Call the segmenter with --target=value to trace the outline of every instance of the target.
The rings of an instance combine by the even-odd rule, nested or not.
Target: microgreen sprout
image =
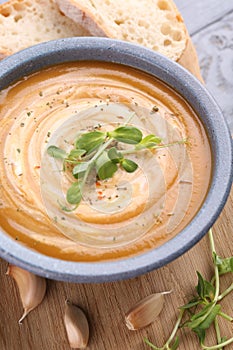
[[[133,154],[140,151],[168,147],[177,144],[183,144],[187,142],[186,140],[181,140],[168,144],[163,144],[161,138],[153,134],[148,135],[144,137],[142,131],[134,126],[128,125],[129,119],[126,124],[118,127],[111,131],[101,131],[100,129],[80,134],[74,142],[74,148],[68,153],[64,150],[54,145],[48,147],[47,152],[51,157],[59,159],[63,161],[63,170],[67,170],[68,166],[72,168],[72,174],[75,180],[67,191],[66,198],[67,202],[75,207],[70,209],[62,205],[62,209],[66,211],[71,211],[77,208],[81,201],[85,183],[92,169],[95,169],[98,180],[104,180],[113,177],[119,168],[129,173],[135,172],[139,165],[132,160],[125,157],[128,154]],[[130,148],[123,150],[116,148],[122,143],[132,145]],[[130,119],[135,115],[133,114]]]
[[[233,284],[230,285],[225,291],[220,294],[220,276],[229,273],[233,273],[233,257],[227,258],[222,258],[216,254],[214,240],[211,228],[208,233],[209,237],[214,267],[214,275],[210,282],[205,279],[199,272],[197,272],[198,278],[198,283],[196,287],[196,296],[186,304],[180,307],[180,313],[174,328],[167,342],[161,347],[157,347],[147,339],[144,339],[145,343],[155,350],[176,350],[179,346],[179,338],[177,334],[178,329],[187,327],[195,333],[198,337],[201,349],[206,350],[221,350],[226,346],[233,343],[233,337],[228,339],[221,336],[217,318],[222,317],[232,323],[233,318],[222,311],[219,302],[233,290]],[[206,332],[212,324],[214,324],[217,341],[216,345],[209,346],[205,345]]]

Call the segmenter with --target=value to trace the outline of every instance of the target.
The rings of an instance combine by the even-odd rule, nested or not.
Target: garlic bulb
[[[28,314],[31,311],[39,305],[42,301],[44,297],[46,290],[46,280],[43,278],[33,274],[32,273],[14,265],[9,265],[6,274],[14,278],[18,286],[20,295],[24,310],[23,314],[19,321],[20,325],[23,320]]]
[[[89,327],[88,322],[86,316],[82,310],[77,306],[73,304],[68,300],[66,300],[66,305],[65,309],[64,322],[66,330],[69,343],[71,348],[85,349],[87,346],[89,338]]]
[[[156,318],[160,313],[161,312],[164,305],[164,294],[171,293],[169,292],[165,292],[161,293],[158,293],[152,294],[143,299],[137,303],[126,313],[125,318],[126,326],[131,330],[137,330],[147,326],[153,322],[154,322]]]

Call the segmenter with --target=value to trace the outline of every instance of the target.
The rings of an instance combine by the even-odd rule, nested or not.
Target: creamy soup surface
[[[0,212],[0,225],[13,239],[43,254],[65,260],[90,262],[124,258],[142,253],[162,244],[176,235],[190,222],[200,208],[207,193],[211,176],[211,155],[210,146],[204,128],[192,109],[178,94],[160,81],[134,69],[115,64],[108,64],[96,62],[80,62],[63,64],[45,69],[14,84],[0,93],[0,144],[1,152],[0,167],[1,189]],[[71,180],[70,176],[62,171],[62,162],[48,156],[47,149],[49,145],[55,145],[69,151],[77,134],[95,129],[102,130],[110,130],[126,123],[130,119],[129,123],[143,131],[144,136],[153,133],[162,138],[162,144],[168,144],[183,140],[187,142],[151,151],[144,150],[128,156],[140,166],[134,173],[127,173],[120,168],[110,180],[88,182],[81,203],[74,212],[64,212],[59,202],[65,199],[65,192]],[[133,145],[121,145],[122,149]]]

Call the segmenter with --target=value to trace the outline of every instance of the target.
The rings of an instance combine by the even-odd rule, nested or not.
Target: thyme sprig
[[[178,144],[184,144],[188,140],[181,140],[167,144],[163,144],[161,138],[153,134],[144,136],[141,130],[133,126],[124,124],[111,131],[106,131],[96,130],[84,133],[78,136],[74,143],[74,148],[68,153],[64,150],[54,145],[48,147],[47,152],[51,157],[59,159],[63,161],[63,170],[70,169],[75,180],[67,191],[66,198],[68,203],[76,206],[70,209],[62,205],[62,209],[66,211],[71,211],[76,209],[82,200],[82,195],[86,181],[91,171],[95,169],[98,180],[104,180],[113,177],[116,172],[119,168],[129,173],[136,171],[139,165],[125,156],[127,155],[142,151],[168,147]],[[122,150],[118,148],[121,143],[132,145],[129,149]]]
[[[196,296],[186,304],[180,307],[180,312],[177,321],[169,338],[165,344],[161,347],[157,347],[146,338],[144,339],[145,343],[155,350],[176,350],[179,346],[179,337],[176,335],[179,328],[184,328],[186,327],[193,331],[198,337],[201,349],[206,350],[221,350],[226,346],[233,343],[233,337],[228,339],[221,336],[217,318],[222,317],[232,323],[233,318],[221,311],[221,306],[219,302],[233,290],[233,283],[224,291],[220,295],[220,276],[229,273],[233,273],[233,257],[226,258],[222,258],[216,254],[214,240],[211,228],[208,233],[209,237],[214,267],[214,275],[210,282],[203,278],[203,276],[197,271],[198,279],[198,283],[196,287]],[[214,324],[217,341],[217,345],[208,346],[204,343],[207,331],[212,324]]]

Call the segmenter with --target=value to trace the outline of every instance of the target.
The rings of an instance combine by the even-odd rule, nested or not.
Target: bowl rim
[[[161,246],[136,256],[113,261],[95,262],[75,262],[62,260],[44,255],[34,251],[16,242],[2,230],[0,230],[0,256],[11,263],[17,265],[38,275],[57,280],[77,282],[105,282],[131,278],[161,267],[177,258],[191,248],[205,235],[215,222],[224,206],[230,191],[232,180],[232,161],[233,157],[232,150],[232,139],[226,122],[219,107],[213,98],[203,85],[190,73],[177,63],[158,53],[138,45],[113,39],[88,37],[77,37],[56,40],[39,44],[16,53],[0,62],[0,90],[28,74],[58,63],[79,60],[85,60],[104,61],[122,64],[135,68],[153,75],[163,81],[183,96],[198,115],[204,116],[204,125],[211,143],[213,156],[213,174],[209,190],[205,200],[200,209],[193,219],[181,232]]]

